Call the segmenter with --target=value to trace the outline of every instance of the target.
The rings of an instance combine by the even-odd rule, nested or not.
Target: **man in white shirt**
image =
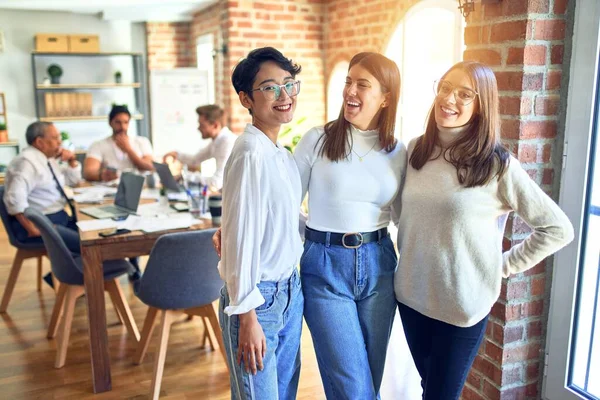
[[[34,122],[28,126],[26,133],[26,139],[29,146],[11,161],[7,169],[5,181],[5,191],[3,200],[10,215],[13,232],[21,242],[42,243],[39,231],[33,223],[24,216],[25,209],[31,207],[45,214],[55,225],[60,235],[71,252],[80,253],[79,235],[75,223],[75,214],[69,216],[65,211],[65,206],[69,205],[73,213],[73,208],[63,189],[64,185],[76,185],[81,179],[81,166],[77,161],[74,154],[68,150],[61,148],[61,138],[57,129],[53,124],[46,122]],[[59,160],[68,165],[59,166]]]
[[[88,150],[84,163],[83,174],[84,178],[89,181],[111,181],[118,177],[117,172],[130,170],[149,171],[153,170],[153,151],[150,142],[147,138],[139,136],[129,137],[127,133],[131,116],[126,106],[113,106],[109,116],[109,124],[113,131],[112,136],[93,143]]]
[[[235,142],[238,136],[231,132],[224,124],[224,110],[220,107],[214,104],[201,106],[196,109],[198,116],[198,127],[203,139],[211,139],[211,143],[194,155],[185,154],[175,151],[165,154],[164,159],[171,157],[189,166],[197,166],[204,161],[215,158],[216,162],[216,168],[215,173],[211,176],[201,176],[200,183],[208,186],[217,190],[221,189],[223,185],[223,180],[224,168],[233,148]]]

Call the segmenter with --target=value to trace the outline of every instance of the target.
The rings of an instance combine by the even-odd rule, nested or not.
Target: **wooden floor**
[[[55,340],[46,340],[46,332],[55,298],[54,292],[44,282],[41,294],[36,291],[36,260],[29,260],[24,263],[7,313],[0,316],[0,399],[77,399],[148,399],[158,338],[156,329],[143,365],[135,366],[132,361],[136,347],[126,332],[125,326],[118,323],[118,318],[107,295],[106,300],[108,331],[112,373],[112,392],[93,395],[85,300],[81,297],[77,303],[65,368],[54,370]],[[220,352],[200,347],[204,327],[200,320],[186,321],[183,315],[171,330],[161,390],[161,399],[230,399],[228,374]],[[395,399],[411,400],[420,398],[419,379],[407,349],[399,319],[395,319],[381,392],[382,400]],[[306,327],[302,336],[302,368],[297,399],[314,400],[325,399],[310,335]],[[15,251],[8,243],[5,232],[0,225],[0,296],[7,279]],[[124,277],[120,282],[140,331],[148,308],[134,296],[131,286]],[[44,273],[50,270],[49,261],[44,258]]]
[[[118,318],[107,295],[106,301],[113,388],[111,392],[94,395],[91,382],[91,372],[85,302],[82,297],[77,303],[65,368],[55,370],[53,366],[56,349],[55,340],[46,339],[46,332],[55,297],[54,292],[44,283],[41,294],[36,291],[36,260],[29,260],[24,263],[7,313],[0,316],[0,398],[13,400],[22,399],[148,399],[156,346],[158,339],[156,329],[143,365],[135,366],[132,359],[136,348],[123,325],[118,324]],[[204,328],[199,318],[189,321],[182,314],[181,321],[173,325],[169,342],[160,399],[230,399],[228,372],[218,349],[201,348],[201,340]],[[325,399],[310,336],[307,331],[303,336],[302,349],[302,369],[298,399]],[[0,292],[4,289],[15,251],[8,243],[5,232],[0,230]],[[121,283],[140,331],[148,308],[134,296],[131,286],[124,277]],[[49,261],[44,258],[44,272],[49,271]]]

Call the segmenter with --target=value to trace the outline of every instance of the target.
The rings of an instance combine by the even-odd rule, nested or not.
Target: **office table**
[[[109,260],[118,259],[148,255],[158,237],[167,233],[191,230],[198,230],[212,228],[212,223],[210,219],[204,219],[200,224],[194,225],[189,228],[157,232],[148,234],[138,231],[106,238],[98,236],[99,231],[80,232],[81,246],[81,253],[84,269],[84,282],[88,312],[88,316],[93,387],[95,393],[110,391],[112,387],[111,378],[104,293],[103,262]],[[92,218],[81,213],[77,207],[78,221]]]

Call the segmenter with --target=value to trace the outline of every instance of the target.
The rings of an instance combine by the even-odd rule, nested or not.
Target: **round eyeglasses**
[[[286,93],[289,97],[293,97],[297,96],[300,92],[300,81],[298,80],[296,81],[290,81],[285,83],[281,85],[273,84],[261,87],[256,89],[253,89],[249,92],[261,91],[265,99],[272,101],[275,100],[279,100],[282,92],[282,87]]]
[[[468,88],[462,87],[456,87],[449,82],[444,80],[436,80],[433,87],[434,93],[437,97],[443,98],[447,97],[451,93],[453,92],[456,103],[463,106],[466,106],[472,103],[475,99],[478,93]]]

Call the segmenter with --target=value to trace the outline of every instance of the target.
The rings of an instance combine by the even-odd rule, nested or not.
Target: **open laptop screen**
[[[117,206],[122,207],[136,213],[139,202],[143,185],[145,180],[143,176],[138,175],[126,172],[122,173],[114,204]]]
[[[167,164],[163,164],[155,162],[153,162],[154,167],[160,178],[163,187],[169,190],[176,192],[180,192],[181,188],[174,178]]]

